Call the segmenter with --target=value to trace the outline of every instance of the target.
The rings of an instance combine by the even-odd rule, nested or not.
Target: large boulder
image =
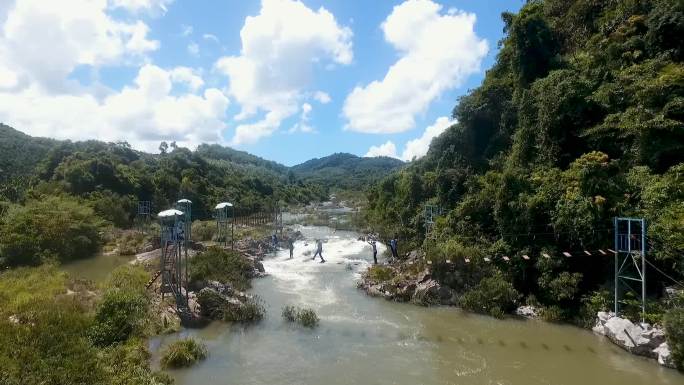
[[[411,300],[414,303],[426,306],[439,304],[448,305],[454,304],[456,301],[454,292],[447,287],[440,285],[436,280],[428,279],[427,280],[421,281],[416,284],[415,290]]]
[[[599,312],[597,318],[596,324],[592,330],[597,333],[606,336],[617,345],[634,354],[640,355],[653,358],[658,358],[658,353],[654,351],[665,342],[665,334],[662,329],[654,327],[647,323],[642,323],[634,324],[630,320],[617,316],[613,313],[603,312]]]
[[[667,343],[668,342],[664,342],[652,351],[657,355],[658,363],[663,366],[671,368],[676,368],[676,365],[672,357],[671,351]]]

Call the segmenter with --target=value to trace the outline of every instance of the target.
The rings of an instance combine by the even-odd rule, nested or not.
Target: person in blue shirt
[[[322,242],[319,238],[316,242],[316,251],[312,259],[313,260],[317,259],[316,258],[316,256],[320,256],[321,260],[320,263],[322,263],[326,262],[323,257],[322,255],[322,251],[323,245],[322,247]]]
[[[390,241],[390,250],[391,248],[392,255],[394,258],[398,258],[397,241],[397,235],[395,234],[393,238]]]

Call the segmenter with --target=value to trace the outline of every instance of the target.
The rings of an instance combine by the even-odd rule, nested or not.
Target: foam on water
[[[341,270],[346,270],[349,263],[352,267],[350,272],[356,279],[360,278],[360,274],[367,269],[370,264],[369,260],[362,257],[368,258],[372,255],[371,247],[367,242],[358,240],[346,233],[338,234],[332,229],[323,230],[319,227],[298,226],[297,229],[303,233],[305,239],[294,242],[293,258],[289,259],[289,249],[279,250],[273,257],[265,259],[263,263],[266,272],[272,276],[275,284],[281,292],[292,294],[298,297],[301,303],[315,308],[333,304],[339,301],[338,295],[325,277],[329,273],[337,273]],[[316,245],[316,239],[321,239],[323,243],[323,257],[327,263],[320,263],[320,259],[312,260]],[[384,252],[384,245],[378,244],[378,254]]]

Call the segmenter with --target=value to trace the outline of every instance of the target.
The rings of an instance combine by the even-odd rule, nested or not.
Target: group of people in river
[[[372,235],[368,235],[365,239],[371,246],[374,264],[378,265],[377,254],[377,242],[376,237]],[[323,243],[321,239],[316,239],[316,245],[314,254],[311,260],[316,260],[316,257],[320,257],[320,263],[325,263],[326,261],[323,257]],[[398,258],[397,242],[397,236],[396,233],[389,242],[390,250],[393,258]],[[287,247],[289,250],[289,259],[293,259],[294,253],[294,243],[292,238],[287,238],[286,243]],[[272,246],[277,249],[279,246],[279,241],[277,236],[275,233],[271,236]]]

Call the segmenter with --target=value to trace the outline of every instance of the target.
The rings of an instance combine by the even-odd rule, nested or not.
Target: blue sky
[[[65,139],[126,140],[137,148],[153,151],[161,140],[174,141],[191,148],[202,142],[218,142],[289,165],[336,152],[348,152],[360,155],[391,155],[407,160],[424,154],[430,139],[447,128],[451,111],[460,95],[477,86],[494,60],[503,26],[500,15],[503,11],[518,11],[524,0],[479,1],[471,0],[350,1],[286,0],[242,1],[174,0],[66,0],[57,5],[35,0],[14,0],[0,7],[0,121],[30,134]]]

